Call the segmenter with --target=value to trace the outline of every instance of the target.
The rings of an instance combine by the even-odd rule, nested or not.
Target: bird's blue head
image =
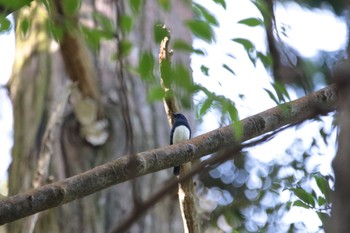
[[[187,122],[187,119],[183,114],[179,113],[172,113],[173,118],[174,116],[174,121],[183,121]]]
[[[180,113],[172,113],[174,121],[173,126],[184,125],[188,127],[189,128],[190,128],[189,125],[187,118],[182,114]]]

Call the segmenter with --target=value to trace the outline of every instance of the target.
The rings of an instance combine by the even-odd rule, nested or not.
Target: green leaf
[[[144,5],[144,1],[142,0],[129,0],[129,3],[132,10],[134,14],[139,14],[140,11],[142,6]]]
[[[159,87],[154,87],[156,88],[151,89],[148,94],[148,101],[152,102],[155,101],[162,100],[165,96],[165,92],[163,88]]]
[[[46,22],[46,26],[48,31],[50,32],[52,36],[56,41],[60,41],[62,39],[64,31],[63,30],[61,26],[57,24],[55,24],[52,20],[48,19]],[[84,32],[84,30],[82,27],[82,31]]]
[[[213,99],[209,97],[201,104],[201,106],[199,110],[199,117],[203,117],[208,111],[211,107],[213,103]]]
[[[191,31],[195,36],[209,43],[210,43],[216,40],[215,39],[214,33],[209,23],[203,21],[197,20],[187,20],[185,23],[186,25]]]
[[[166,37],[170,38],[170,33],[168,29],[166,28],[164,24],[159,23],[155,23],[153,28],[154,32],[154,36],[156,44],[157,43],[159,43]]]
[[[305,203],[300,200],[298,200],[294,202],[293,201],[292,205],[295,206],[301,207],[306,209],[310,209],[310,206],[306,205]]]
[[[283,97],[286,97],[289,101],[290,99],[290,97],[285,87],[282,83],[278,82],[274,82],[276,83],[272,83],[272,85],[276,92],[279,99],[280,100],[278,101],[285,102],[285,98]]]
[[[127,33],[131,31],[134,25],[134,22],[132,17],[128,15],[122,15],[120,18],[120,27],[122,31],[122,32]]]
[[[200,69],[202,73],[206,76],[209,76],[209,68],[203,65],[201,65]]]
[[[4,16],[2,14],[0,17],[0,33],[8,31],[11,29],[11,21]]]
[[[154,64],[155,64],[153,55],[149,52],[144,52],[141,56],[139,60],[139,63],[138,70],[142,79],[147,80],[149,80],[153,78],[153,76]]]
[[[266,1],[258,0],[256,1],[252,1],[252,2],[257,8],[260,12],[264,19],[266,21],[271,19],[271,12]]]
[[[169,0],[158,0],[159,5],[164,9],[162,10],[169,11],[170,11],[171,7],[171,1]]]
[[[238,112],[233,102],[229,101],[226,103],[226,107],[225,107],[227,110],[230,116],[232,122],[237,122],[239,121]]]
[[[25,37],[28,35],[31,27],[31,21],[28,17],[24,17],[21,21],[20,23],[21,35]]]
[[[321,221],[323,226],[324,226],[327,221],[327,219],[328,221],[330,216],[328,214],[321,212],[318,211],[316,212],[318,216]]]
[[[328,135],[325,131],[324,128],[321,128],[319,131],[321,138],[322,136],[323,142],[326,144],[324,145],[328,145],[328,143],[327,139]]]
[[[246,51],[249,51],[255,49],[255,47],[253,43],[249,40],[242,38],[233,38],[235,39],[230,39],[233,41],[240,44],[244,47]]]
[[[183,40],[175,40],[173,44],[173,49],[176,50],[180,50],[190,52],[194,51],[193,50],[193,48],[191,44]]]
[[[179,64],[175,66],[172,71],[174,75],[173,74],[174,79],[173,82],[177,85],[185,89],[190,91],[192,87],[193,84],[191,76],[189,70],[184,66],[180,64]]]
[[[233,131],[234,135],[237,140],[240,140],[243,134],[243,127],[241,123],[239,121],[239,117],[237,109],[235,106],[235,103],[229,99],[223,96],[219,95],[220,96],[214,96],[214,98],[218,103],[219,106],[217,106],[218,110],[221,110],[223,114],[227,115],[227,113],[229,117],[231,122],[234,122]]]
[[[226,10],[226,1],[224,0],[213,0],[214,2],[220,5]]]
[[[114,35],[116,30],[113,24],[112,20],[110,20],[107,16],[102,13],[98,12],[94,12],[93,15],[93,17],[97,22],[102,29],[106,34]]]
[[[244,24],[251,27],[260,26],[264,24],[262,20],[258,18],[246,18],[248,19],[244,19],[237,22],[240,24]]]
[[[81,29],[84,35],[86,41],[90,48],[91,48],[95,51],[98,51],[100,47],[100,42],[101,38],[98,33],[95,32],[95,30],[85,26],[82,26]],[[62,35],[58,35],[62,38],[63,32],[64,31],[59,31],[57,32],[62,33]]]
[[[118,53],[119,57],[123,57],[128,56],[131,51],[131,50],[133,46],[133,44],[128,40],[125,39],[120,41],[119,49]]]
[[[328,203],[326,199],[320,196],[320,197],[317,198],[317,202],[319,206],[322,206]]]
[[[305,189],[299,188],[291,188],[290,191],[291,191],[302,201],[312,207],[315,207],[315,200],[313,196],[309,193],[304,190]]]
[[[63,5],[63,10],[65,14],[65,15],[72,16],[76,15],[79,10],[81,6],[81,0],[63,0],[62,3],[63,1],[62,7]]]
[[[197,49],[193,48],[192,53],[199,55],[205,56],[206,54],[203,50],[199,49]]]
[[[272,58],[270,54],[266,55],[262,54],[264,53],[258,52],[257,51],[257,56],[263,64],[266,69],[271,68],[272,64]]]
[[[318,175],[314,175],[315,180],[318,187],[327,200],[329,200],[329,196],[331,189],[329,185],[329,182],[320,174],[316,174]]]
[[[114,38],[112,34],[103,30],[96,28],[90,28],[85,26],[81,26],[81,30],[83,33],[85,37],[85,39],[88,44],[93,50],[98,51],[100,47],[100,43],[103,38],[106,39],[110,39]]]
[[[228,71],[235,76],[236,75],[234,71],[227,65],[225,64],[223,64],[223,68],[224,68]]]
[[[30,2],[33,0],[0,0],[1,9],[2,12],[6,13],[6,9],[7,10],[11,12],[11,11],[15,11],[27,5],[30,5]],[[7,17],[4,15],[0,17]]]
[[[190,109],[192,105],[191,96],[187,94],[187,95],[182,96],[179,94],[175,95],[177,96],[181,96],[180,100],[181,104],[181,106],[185,109]]]
[[[205,55],[205,54],[202,50],[198,49],[194,49],[191,44],[183,40],[175,40],[173,44],[173,49],[175,50],[187,52],[194,53],[198,55]]]
[[[204,7],[196,3],[193,3],[194,12],[199,12],[196,14],[198,14],[204,18],[207,22],[215,26],[219,26],[219,24],[215,16],[211,13]]]
[[[280,104],[278,100],[274,94],[269,90],[265,88],[263,88],[268,94],[271,99],[278,105]]]
[[[256,50],[254,44],[250,41],[246,39],[242,38],[235,38],[231,40],[242,45],[246,51],[247,54],[249,58],[254,65],[256,65]]]

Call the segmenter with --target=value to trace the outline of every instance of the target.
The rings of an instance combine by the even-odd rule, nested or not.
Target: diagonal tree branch
[[[269,140],[275,136],[278,133],[290,127],[296,126],[292,124],[267,134],[260,138],[245,144],[235,144],[221,151],[215,155],[201,162],[197,163],[189,170],[177,179],[171,178],[160,189],[147,200],[142,204],[142,208],[133,209],[131,213],[125,220],[122,224],[118,226],[109,233],[126,232],[131,226],[134,223],[150,208],[154,206],[159,200],[174,190],[178,184],[187,180],[204,169],[208,170],[210,168],[208,166],[224,162],[233,157],[241,155],[240,151],[244,148],[248,148],[260,144]]]
[[[128,159],[127,155],[116,160],[103,164],[85,172],[61,181],[40,187],[8,198],[0,201],[0,224],[4,224],[36,213],[45,210],[65,204],[72,201],[86,196],[116,184],[129,180],[134,177],[141,176],[174,166],[176,164],[182,164],[220,150],[263,134],[277,129],[283,126],[306,120],[314,117],[320,114],[325,114],[335,110],[338,99],[338,88],[335,84],[304,97],[265,111],[250,117],[243,119],[240,123],[243,127],[243,136],[238,140],[234,138],[233,125],[226,126],[207,133],[180,144],[159,148],[139,153],[135,157],[135,161],[136,168],[134,173],[130,174]]]

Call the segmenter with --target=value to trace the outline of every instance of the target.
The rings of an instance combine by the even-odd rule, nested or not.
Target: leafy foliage
[[[80,8],[81,4],[81,0],[62,0],[63,10],[66,16],[73,16],[77,14]]]
[[[132,10],[135,15],[137,15],[139,13],[143,6],[144,2],[143,0],[129,0],[129,3]]]
[[[207,42],[211,42],[215,41],[215,38],[214,33],[211,26],[209,22],[207,22],[199,20],[188,20],[186,23],[186,25],[192,32],[195,36]]]
[[[10,20],[3,15],[0,15],[0,33],[6,32],[10,30],[11,28],[11,24]]]
[[[220,228],[222,222],[229,226],[231,232],[277,232],[281,226],[283,217],[293,208],[303,208],[315,212],[323,222],[327,217],[331,206],[329,198],[333,183],[332,176],[323,174],[316,168],[308,169],[304,166],[318,147],[319,141],[312,143],[308,149],[303,148],[296,139],[289,151],[282,155],[283,159],[276,159],[268,163],[263,162],[246,151],[238,159],[211,167],[209,172],[203,172],[200,176],[199,188],[198,193],[202,210],[209,219],[210,227]],[[184,108],[192,108],[192,97],[198,98],[195,107],[196,117],[199,121],[210,112],[214,112],[222,122],[238,122],[240,113],[237,108],[237,104],[230,98],[219,93],[214,92],[200,83],[193,82],[191,71],[186,68],[186,64],[170,64],[161,71],[167,85],[171,85],[175,89],[169,94],[178,97]],[[94,26],[89,26],[77,21],[79,31],[84,37],[90,48],[97,53],[103,41],[117,41],[118,47],[112,59],[124,59],[129,57],[134,48],[137,51],[137,46],[129,39],[128,34],[135,30],[135,19],[144,8],[145,0],[128,0],[131,12],[118,16],[118,21],[114,22],[110,17],[100,12],[93,12]],[[148,101],[161,101],[165,96],[165,91],[159,86],[157,60],[154,51],[139,51],[134,67],[129,67],[132,72],[139,77],[148,87]],[[192,3],[192,9],[196,18],[184,22],[184,26],[190,30],[195,39],[208,44],[212,44],[216,42],[215,28],[220,26],[218,17],[198,2]],[[256,67],[262,64],[269,72],[273,65],[273,59],[270,53],[260,49],[249,39],[240,36],[231,39],[230,43],[239,45],[243,48],[251,63]],[[264,28],[271,15],[264,1],[260,0],[253,1],[262,17],[250,17],[235,22],[250,29]],[[283,103],[290,100],[288,89],[282,82],[271,82],[272,90],[265,88],[266,93],[275,104],[283,107]],[[65,31],[72,29],[73,21],[68,17],[59,23],[49,18],[46,23],[48,32],[55,40],[60,41]],[[180,40],[173,40],[171,45],[175,53],[188,53],[192,55],[207,56],[205,50]],[[333,60],[325,55],[320,64],[305,61],[303,65],[309,76],[315,76],[319,73],[320,67],[325,68],[321,71],[325,73],[330,70],[324,65]],[[154,43],[159,44],[164,37],[170,37],[170,31],[164,26],[162,21],[153,26]],[[67,16],[72,16],[79,12],[81,5],[81,0],[63,0],[64,11]],[[30,17],[23,19],[19,25],[20,33],[25,37],[32,29]],[[214,79],[211,64],[201,64],[199,68],[201,73],[208,79]],[[11,10],[30,1],[11,1],[1,0],[0,4]],[[4,15],[0,15],[0,33],[8,31],[11,27],[11,23]],[[223,60],[221,68],[236,78],[237,74],[236,68]],[[177,6],[168,0],[158,0],[159,5],[166,12]],[[326,144],[330,133],[322,128],[319,132],[321,141]],[[212,0],[225,11],[227,7],[225,0]],[[237,138],[243,134],[242,129],[236,123],[235,130]],[[286,232],[295,229],[295,225],[282,226]],[[52,8],[49,1],[42,1],[50,13]],[[306,4],[319,6],[320,2],[311,1]],[[335,2],[332,6],[336,9],[342,4]],[[280,195],[288,196],[287,201],[281,199]]]
[[[263,26],[263,24],[264,24],[262,20],[258,18],[248,18],[246,19],[245,19],[238,21],[238,23],[247,25],[248,26],[252,27],[259,26]]]

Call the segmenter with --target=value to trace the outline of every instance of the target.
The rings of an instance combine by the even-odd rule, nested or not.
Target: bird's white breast
[[[178,143],[182,141],[187,140],[190,138],[190,132],[187,127],[181,125],[177,127],[176,127],[173,134],[173,144]]]

